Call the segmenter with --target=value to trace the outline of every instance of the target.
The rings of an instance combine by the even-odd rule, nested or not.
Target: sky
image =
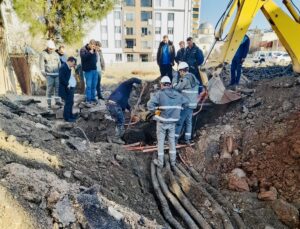
[[[201,10],[201,14],[200,18],[201,22],[208,22],[215,26],[215,25],[222,14],[225,11],[226,7],[230,0],[202,0]],[[250,28],[254,28],[267,29],[271,28],[268,21],[265,19],[264,15],[260,11],[252,23],[250,27]],[[286,7],[282,4],[282,0],[274,0],[275,3],[279,5],[282,9],[286,9]],[[299,9],[300,7],[300,0],[293,0]]]

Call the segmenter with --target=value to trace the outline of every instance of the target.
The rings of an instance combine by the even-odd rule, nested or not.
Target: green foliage
[[[112,10],[116,0],[42,0],[13,0],[14,9],[21,20],[28,23],[30,27],[30,32],[34,35],[41,33],[45,34],[47,38],[58,39],[61,35],[61,37],[65,43],[70,44],[76,42],[82,38],[86,32],[86,26],[88,22],[102,19],[111,10]]]

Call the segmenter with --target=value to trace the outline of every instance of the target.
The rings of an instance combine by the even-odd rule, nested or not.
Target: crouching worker
[[[176,162],[175,128],[176,124],[180,117],[180,113],[183,107],[187,106],[188,100],[177,91],[171,88],[171,82],[169,76],[165,76],[161,78],[160,86],[161,84],[161,89],[153,95],[147,104],[148,110],[155,113],[154,120],[158,121],[157,122],[157,129],[158,155],[158,160],[154,162],[160,168],[162,168],[164,164],[164,145],[166,134],[168,135],[169,150],[170,158],[170,163],[173,170]]]
[[[76,80],[74,75],[76,63],[76,59],[73,57],[68,57],[67,62],[63,64],[61,68],[59,70],[59,95],[64,101],[65,102],[63,115],[65,121],[70,122],[75,122],[76,120],[76,116],[72,113],[74,101],[74,95],[76,84]],[[72,72],[73,69],[73,74]]]
[[[193,110],[197,107],[198,99],[198,89],[200,84],[196,77],[191,73],[188,72],[189,68],[188,64],[185,62],[180,62],[178,69],[180,77],[177,82],[173,82],[173,88],[177,90],[182,93],[182,95],[186,97],[187,98],[189,102],[187,107],[181,111],[180,118],[180,119],[176,126],[176,144],[180,136],[181,131],[185,126],[185,144],[190,144],[190,142],[192,135],[192,124]]]
[[[135,84],[141,84],[141,80],[137,78],[132,78],[122,83],[113,91],[108,100],[107,105],[108,110],[113,119],[115,120],[116,124],[116,135],[117,139],[115,139],[115,143],[125,144],[124,143],[121,139],[123,137],[125,130],[124,126],[125,122],[124,111],[126,110],[131,111],[131,108],[128,102],[132,89]]]

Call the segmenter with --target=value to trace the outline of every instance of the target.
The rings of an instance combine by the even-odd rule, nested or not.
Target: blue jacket
[[[132,78],[120,84],[112,93],[109,98],[109,100],[111,100],[117,103],[123,110],[127,109],[129,110],[131,109],[129,104],[128,103],[129,97],[134,83],[139,84],[141,84],[142,81],[140,79],[136,78]]]
[[[82,69],[82,71],[86,72],[89,71],[93,70],[97,70],[97,55],[95,51],[92,55],[92,53],[90,53],[90,48],[89,50],[88,44],[81,48],[80,53]]]
[[[174,65],[175,55],[175,48],[173,44],[173,42],[169,41],[168,43],[168,47],[170,60],[170,64],[173,65]],[[160,67],[161,63],[162,65],[163,47],[165,44],[164,42],[161,42],[158,49],[157,56],[157,63]]]
[[[184,48],[180,48],[182,49],[179,49],[176,55],[175,60],[178,65],[180,61],[181,62],[184,61],[186,49]]]
[[[204,56],[203,53],[199,47],[195,44],[193,44],[192,48],[187,47],[186,49],[184,61],[188,64],[190,68],[192,67],[196,68],[202,64],[204,60]]]
[[[180,118],[180,114],[182,109],[188,105],[188,100],[182,95],[177,91],[171,88],[167,88],[160,90],[151,96],[151,98],[148,102],[147,104],[148,110],[152,111],[159,110],[161,111],[160,115],[156,115],[154,116],[154,120],[165,123],[176,123]]]
[[[247,55],[249,51],[250,45],[250,40],[248,36],[246,35],[245,35],[242,42],[241,43],[234,57],[235,60],[240,60],[246,58]]]
[[[65,62],[59,70],[59,96],[63,98],[65,98],[69,91],[68,86],[71,74],[71,70]]]
[[[177,90],[182,93],[182,95],[186,97],[188,100],[189,101],[188,106],[189,108],[194,109],[197,107],[198,95],[198,91],[200,83],[192,73],[188,73],[183,77],[181,78],[176,81],[176,79],[173,79],[173,88]]]

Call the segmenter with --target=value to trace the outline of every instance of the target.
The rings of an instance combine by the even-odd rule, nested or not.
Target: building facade
[[[175,48],[178,49],[179,47],[178,43],[190,36],[197,36],[200,17],[200,0],[124,0],[115,6],[113,11],[105,18],[101,22],[97,22],[85,38],[83,42],[88,42],[88,40],[93,39],[101,41],[103,48],[103,53],[107,63],[124,62],[144,62],[155,61],[157,49],[164,35],[168,35],[170,40],[174,42]]]

